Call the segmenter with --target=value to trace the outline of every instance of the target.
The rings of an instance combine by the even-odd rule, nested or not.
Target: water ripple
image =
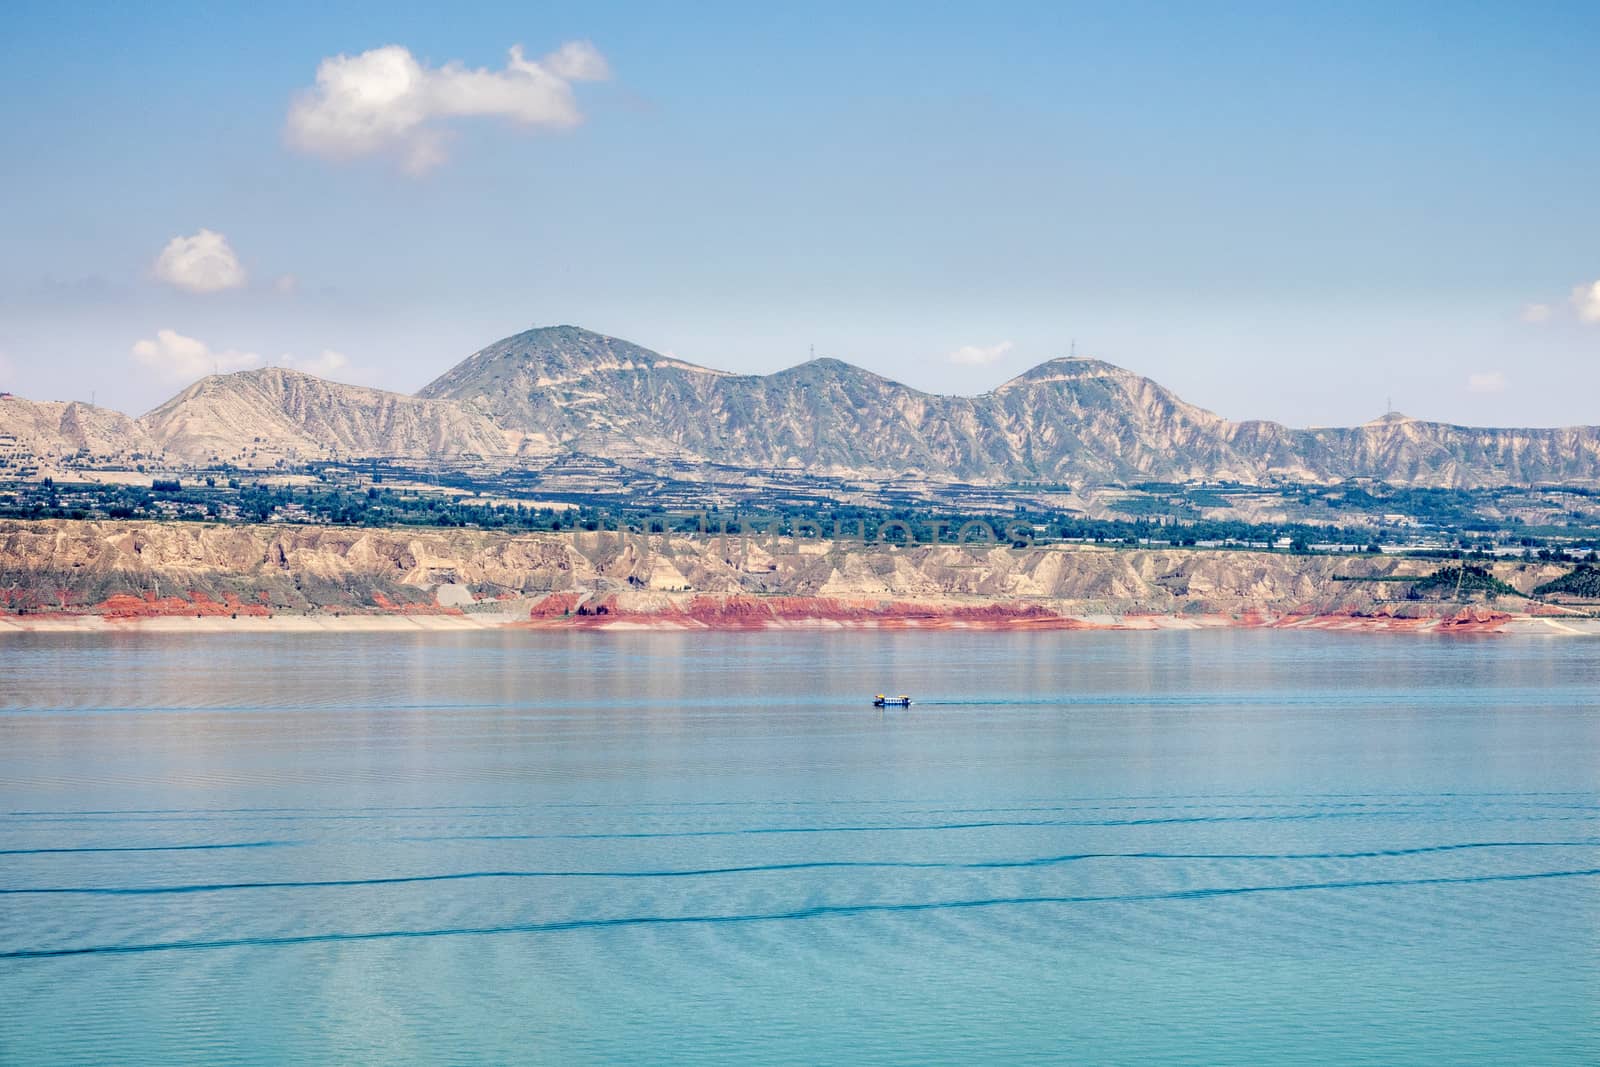
[[[983,820],[919,824],[874,824],[823,826],[779,826],[692,830],[558,833],[528,833],[407,836],[398,840],[421,841],[593,840],[728,837],[799,834],[920,832],[1007,828],[1128,827],[1203,824],[1267,823],[1387,817],[1416,817],[1415,810],[1384,811],[1380,810],[1334,811],[1316,810],[1307,812],[1237,815],[1153,816],[1144,818],[1100,819]],[[1578,816],[1540,816],[1541,821],[1590,821]]]
[[[1209,887],[1160,892],[1108,895],[987,897],[941,901],[812,906],[785,911],[677,916],[645,915],[486,926],[310,934],[273,937],[252,937],[0,951],[0,960],[26,960],[98,955],[129,954],[245,947],[280,947],[324,943],[560,932],[642,926],[737,924],[794,921],[873,914],[918,913],[1004,907],[1183,901],[1261,894],[1506,883],[1600,876],[1600,867],[1524,873],[1407,879],[1355,880],[1248,886]]]
[[[62,847],[0,849],[0,855],[35,855],[52,854],[173,852],[263,848],[283,846],[295,843],[286,841],[258,841],[250,842],[146,846]]]
[[[0,888],[0,895],[162,895],[260,889],[342,888],[495,879],[627,879],[680,878],[842,869],[921,870],[999,870],[1041,868],[1095,860],[1222,861],[1307,861],[1341,859],[1391,858],[1490,849],[1600,847],[1600,840],[1536,842],[1512,841],[1460,843],[1407,848],[1336,852],[1254,853],[1155,852],[1086,852],[1011,860],[963,862],[925,861],[812,861],[683,869],[639,870],[493,870],[366,878],[203,883],[157,886],[73,886]],[[199,848],[236,846],[190,846]]]

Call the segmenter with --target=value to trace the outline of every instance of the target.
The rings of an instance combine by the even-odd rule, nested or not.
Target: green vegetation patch
[[[1566,575],[1536,587],[1534,593],[1541,596],[1555,594],[1566,595],[1586,599],[1600,599],[1600,567],[1580,565]]]
[[[1468,564],[1442,567],[1432,574],[1414,581],[1408,595],[1415,599],[1430,597],[1453,597],[1458,594],[1463,597],[1479,593],[1490,596],[1523,596],[1520,592],[1510,585],[1494,577],[1487,568]]]

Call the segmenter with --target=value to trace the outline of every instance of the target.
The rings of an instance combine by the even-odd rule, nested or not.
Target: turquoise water
[[[484,634],[463,635],[18,637],[0,643],[0,1063],[592,1062],[1575,1063],[1600,1062],[1600,660],[1588,640],[1406,638],[1250,632],[1117,634]],[[911,710],[869,708],[876,691],[913,693]]]

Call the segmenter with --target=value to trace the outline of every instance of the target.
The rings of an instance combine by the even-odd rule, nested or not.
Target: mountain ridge
[[[478,350],[412,395],[336,383],[294,370],[264,368],[202,378],[139,419],[87,406],[0,399],[0,431],[43,452],[161,451],[191,463],[246,460],[258,456],[426,458],[432,462],[483,461],[515,466],[570,452],[617,460],[686,461],[752,469],[785,468],[848,478],[919,478],[992,484],[1218,480],[1332,482],[1358,477],[1414,486],[1488,486],[1550,481],[1600,485],[1600,427],[1474,428],[1389,414],[1358,426],[1297,429],[1267,420],[1232,421],[1186,401],[1154,380],[1098,359],[1070,356],[1045,361],[978,395],[928,393],[851,364],[823,356],[768,374],[737,374],[702,366],[573,325],[524,330]]]

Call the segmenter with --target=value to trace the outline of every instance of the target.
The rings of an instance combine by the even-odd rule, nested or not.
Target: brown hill
[[[168,452],[191,462],[238,461],[253,451],[293,453],[303,457],[401,457],[435,459],[500,458],[509,454],[508,436],[491,419],[457,403],[426,400],[380,390],[340,384],[290,370],[270,368],[204,378],[139,420],[142,428]]]
[[[157,450],[158,446],[137,421],[117,411],[78,402],[50,402],[32,401],[17,397],[0,398],[0,438],[10,438],[12,446],[41,459],[69,456],[84,451],[96,456],[114,456]]]
[[[1520,429],[1470,428],[1391,416],[1352,428],[1300,430],[1265,421],[1233,422],[1186,402],[1152,380],[1102,361],[1053,359],[978,397],[932,395],[836,360],[819,359],[771,375],[738,375],[712,370],[573,326],[529,330],[482,349],[413,396],[332,383],[293,371],[270,369],[204,378],[137,422],[105,409],[0,400],[0,431],[47,452],[160,450],[194,463],[302,458],[409,458],[441,463],[481,460],[510,465],[562,453],[649,460],[679,459],[744,468],[788,468],[849,478],[900,476],[985,483],[1085,484],[1196,480],[1336,482],[1358,477],[1411,486],[1468,487],[1551,482],[1600,487],[1600,428]]]

